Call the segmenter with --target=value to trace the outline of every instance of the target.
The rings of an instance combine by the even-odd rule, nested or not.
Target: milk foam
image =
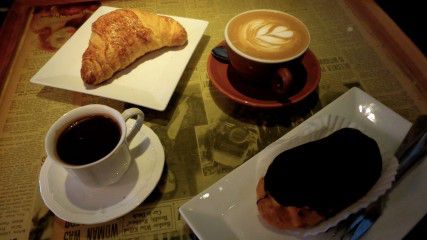
[[[247,42],[251,44],[255,48],[263,48],[263,51],[273,51],[273,49],[283,48],[292,40],[294,36],[294,32],[286,26],[280,25],[279,24],[261,19],[255,19],[244,24],[241,29],[241,37],[245,38]]]
[[[310,41],[308,30],[305,25],[301,21],[294,17],[285,13],[271,10],[255,10],[246,12],[235,17],[227,24],[226,31],[226,35],[227,43],[233,48],[250,57],[263,60],[280,61],[288,59],[292,59],[303,53],[307,48]]]

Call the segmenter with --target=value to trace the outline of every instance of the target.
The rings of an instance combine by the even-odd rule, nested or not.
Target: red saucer
[[[316,57],[311,50],[307,50],[302,60],[305,71],[305,81],[301,87],[294,93],[286,99],[280,99],[273,97],[274,95],[271,89],[267,88],[263,88],[246,82],[240,81],[230,70],[228,63],[224,63],[218,60],[210,54],[208,58],[207,66],[209,78],[217,89],[222,93],[234,101],[241,104],[253,107],[264,108],[277,108],[292,105],[302,100],[315,91],[320,81],[320,64]],[[218,44],[223,46],[223,43]]]

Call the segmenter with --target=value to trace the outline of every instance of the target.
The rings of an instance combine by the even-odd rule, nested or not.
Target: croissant
[[[86,84],[98,84],[112,77],[115,72],[125,68],[137,59],[149,52],[165,47],[182,46],[187,42],[187,34],[185,29],[176,21],[170,17],[162,16],[149,12],[135,9],[119,9],[113,11],[98,18],[92,25],[92,33],[89,41],[89,45],[82,57],[81,77]]]

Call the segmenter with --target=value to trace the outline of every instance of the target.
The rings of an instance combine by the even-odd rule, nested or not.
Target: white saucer
[[[62,167],[55,163],[48,157],[41,168],[39,178],[40,190],[42,198],[49,209],[57,216],[62,219],[72,223],[91,224],[100,223],[108,221],[124,215],[134,209],[146,199],[158,183],[163,170],[165,158],[164,154],[164,150],[158,136],[148,127],[144,125],[129,144],[129,147],[134,160],[126,173],[118,182],[108,186],[100,188],[88,187],[72,176]]]

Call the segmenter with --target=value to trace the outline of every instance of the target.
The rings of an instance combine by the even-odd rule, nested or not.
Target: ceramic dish
[[[111,185],[99,188],[86,186],[75,177],[71,175],[62,167],[47,158],[42,166],[39,178],[40,190],[42,198],[49,209],[57,216],[62,219],[72,223],[91,224],[106,222],[121,216],[131,211],[145,200],[156,186],[162,173],[165,159],[162,145],[156,134],[144,124],[141,129],[135,136],[129,144],[131,154],[134,159],[128,170],[119,181]],[[130,119],[127,123],[131,123]]]
[[[295,236],[281,231],[277,231],[262,223],[255,206],[256,198],[255,187],[258,180],[256,174],[257,162],[270,149],[268,147],[263,150],[214,184],[181,206],[179,210],[182,216],[199,238],[204,240],[213,239],[295,239]],[[409,122],[358,88],[353,88],[282,137],[277,141],[285,141],[304,134],[314,124],[326,116],[331,115],[340,116],[357,124],[367,134],[376,140],[379,145],[381,152],[394,152],[397,148],[411,126]],[[374,238],[379,235],[384,235],[388,232],[393,232],[395,238],[403,238],[404,234],[421,218],[427,209],[424,204],[427,200],[427,195],[418,194],[422,190],[422,185],[407,184],[403,181],[393,191],[401,192],[398,197],[390,193],[389,207],[385,209],[383,215],[387,216],[390,209],[394,209],[392,204],[398,204],[402,201],[418,207],[423,206],[420,213],[407,207],[404,209],[412,215],[400,214],[399,226],[395,225],[394,217],[388,220],[381,216],[378,220],[379,228],[374,225],[369,234]],[[310,237],[312,239],[324,239],[328,233]],[[425,174],[419,173],[414,177],[422,182]],[[334,239],[332,235],[325,239]]]
[[[91,33],[91,25],[97,18],[116,9],[112,7],[101,6],[56,53],[30,80],[31,82],[43,85],[114,99],[146,107],[157,110],[163,110],[165,109],[186,66],[201,39],[208,24],[208,22],[200,20],[171,16],[184,26],[188,35],[188,42],[184,47],[168,48],[164,48],[145,55],[129,66],[116,74],[109,80],[98,86],[88,86],[83,83],[80,74],[82,55],[87,47]]]
[[[228,63],[220,61],[211,55],[209,55],[208,60],[207,67],[209,78],[213,84],[221,93],[238,103],[252,107],[261,108],[278,108],[293,105],[303,100],[316,90],[320,80],[320,65],[316,57],[312,51],[308,50],[305,54],[302,61],[305,70],[303,76],[307,79],[303,79],[303,86],[298,87],[298,91],[288,98],[282,99],[277,98],[269,86],[270,85],[265,86],[257,84],[249,84],[241,80],[231,69]],[[222,46],[226,43],[222,42],[217,46]]]

